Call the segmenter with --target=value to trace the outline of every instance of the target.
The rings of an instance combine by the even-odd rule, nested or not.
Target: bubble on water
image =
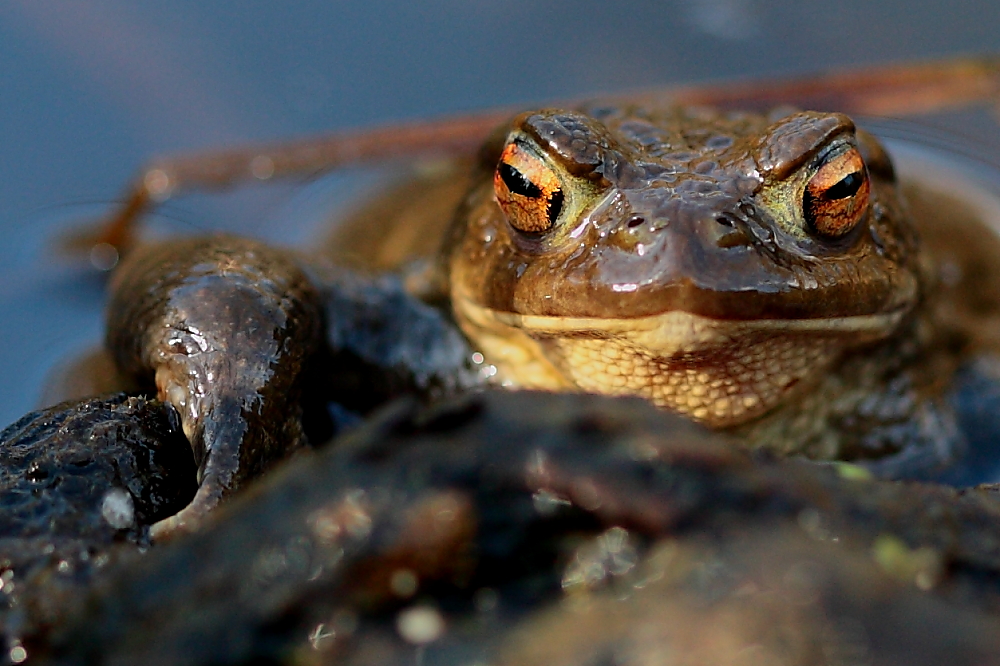
[[[96,269],[105,272],[112,270],[119,263],[119,253],[117,248],[109,243],[105,242],[94,244],[90,251],[90,262]]]
[[[23,662],[27,659],[27,651],[22,645],[16,645],[10,649],[9,656],[11,662],[15,664],[19,664]]]

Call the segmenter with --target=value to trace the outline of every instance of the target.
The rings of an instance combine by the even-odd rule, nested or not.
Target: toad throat
[[[492,310],[460,296],[453,303],[459,324],[496,368],[495,379],[506,386],[552,390],[571,390],[618,395],[636,395],[714,428],[734,427],[763,415],[818,379],[846,351],[881,340],[895,333],[909,309],[869,315],[788,320],[778,319],[738,321],[715,319],[680,311],[635,318],[588,318],[527,315]]]

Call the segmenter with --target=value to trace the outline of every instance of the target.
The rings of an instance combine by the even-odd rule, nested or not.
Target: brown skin
[[[498,155],[492,150],[483,163],[489,174],[475,191],[459,243],[450,255],[454,280],[483,306],[510,312],[551,316],[636,317],[678,309],[721,319],[809,318],[872,314],[912,305],[914,298],[906,292],[917,278],[915,240],[911,225],[900,209],[899,197],[885,153],[870,135],[857,136],[852,121],[839,114],[799,113],[776,120],[756,115],[708,115],[672,110],[659,113],[623,108],[600,122],[576,112],[546,111],[521,116],[514,126],[548,154],[565,180],[575,171],[598,189],[574,219],[562,219],[548,232],[538,235],[517,233],[496,203],[492,179]],[[858,145],[868,159],[873,188],[872,205],[854,233],[845,238],[827,239],[803,229],[801,220],[783,221],[763,196],[813,169],[821,151],[840,141]],[[631,282],[639,287],[625,295],[614,287]],[[571,240],[568,235],[586,220],[586,230]],[[802,288],[803,276],[815,278],[816,287]],[[527,264],[520,275],[507,265]]]
[[[896,348],[871,354],[874,365],[849,370],[869,383],[828,387],[825,376],[851,350],[897,336],[913,337],[912,313],[922,293],[916,239],[899,199],[890,163],[879,145],[840,114],[801,113],[769,116],[678,110],[652,112],[629,108],[534,112],[518,117],[511,130],[486,146],[482,166],[449,237],[450,291],[456,318],[504,382],[522,386],[638,395],[713,426],[744,430],[751,444],[820,457],[876,457],[899,450],[898,441],[871,440],[867,433],[899,422],[869,424],[861,436],[843,436],[830,448],[824,438],[832,423],[897,378],[905,360]],[[200,467],[200,493],[188,509],[157,527],[157,534],[193,523],[221,498],[300,443],[298,375],[318,339],[321,318],[317,295],[295,263],[279,252],[244,239],[216,238],[166,244],[136,255],[115,274],[108,325],[108,346],[124,374],[157,386],[161,398],[176,406]],[[812,386],[820,404],[790,399]],[[927,433],[905,431],[906,441],[917,441]],[[910,405],[909,394],[888,397]]]
[[[501,385],[642,396],[663,407],[735,434],[749,447],[824,460],[857,460],[883,476],[928,476],[958,460],[965,445],[948,393],[956,366],[982,351],[1000,349],[995,332],[1000,305],[989,288],[998,250],[994,236],[953,189],[932,174],[905,184],[912,207],[901,198],[890,159],[877,141],[842,115],[813,113],[732,114],[702,109],[591,106],[574,111],[540,111],[521,115],[494,134],[476,163],[456,162],[448,172],[421,173],[338,225],[327,253],[365,271],[403,271],[411,292],[449,307],[483,361],[483,373]],[[499,169],[504,161],[536,180],[538,197],[517,200]],[[821,196],[860,163],[867,174],[867,191],[857,186],[852,197],[823,201]],[[557,188],[564,198],[550,229],[546,225]],[[950,267],[947,281],[937,279],[938,266]],[[437,257],[440,271],[423,271]]]
[[[903,329],[922,293],[916,236],[900,199],[891,164],[880,145],[841,114],[806,112],[763,115],[680,108],[594,107],[578,111],[546,110],[523,114],[483,152],[482,171],[449,238],[450,293],[457,320],[497,367],[499,378],[511,385],[637,395],[716,427],[733,427],[756,420],[819,379],[848,350],[882,340]]]
[[[322,315],[318,294],[297,264],[280,251],[251,240],[228,237],[210,237],[151,245],[134,253],[117,271],[111,285],[106,342],[120,372],[142,385],[156,386],[160,398],[174,406],[193,451],[198,470],[199,489],[192,503],[178,514],[153,526],[153,537],[191,527],[220,500],[275,461],[287,456],[303,442],[298,400],[300,377],[304,364],[320,343]]]

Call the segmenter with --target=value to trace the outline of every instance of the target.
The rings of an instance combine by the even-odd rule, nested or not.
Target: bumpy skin
[[[575,111],[545,110],[518,116],[509,130],[535,141],[565,172],[592,182],[598,193],[579,215],[534,238],[518,233],[508,225],[493,195],[492,177],[499,155],[498,142],[484,150],[482,183],[473,194],[470,210],[457,228],[460,245],[451,251],[454,291],[492,309],[522,314],[573,317],[639,317],[677,310],[728,320],[825,318],[880,313],[912,305],[917,256],[915,235],[901,208],[890,162],[872,137],[858,140],[873,180],[872,206],[866,223],[847,237],[830,241],[799,232],[764,200],[763,194],[807,169],[830,140],[841,135],[855,140],[854,124],[845,115],[808,112],[771,116],[682,108],[602,108]]]
[[[873,458],[898,452],[908,442],[919,442],[935,465],[947,461],[956,434],[949,416],[927,401],[920,383],[934,373],[924,368],[913,373],[934,335],[917,315],[928,288],[914,227],[898,190],[891,162],[880,145],[841,114],[781,111],[766,115],[698,109],[589,106],[573,111],[553,109],[521,114],[484,149],[479,182],[463,204],[446,245],[451,298],[457,320],[506,385],[636,395],[716,428],[740,429],[752,445],[823,458]],[[871,192],[857,224],[841,236],[825,236],[810,225],[804,212],[806,185],[838,150],[856,151]],[[501,165],[511,146],[539,157],[560,192],[559,215],[549,230],[524,234],[499,202]],[[864,415],[864,433],[853,416],[883,390],[893,406],[891,418]],[[875,350],[872,364],[855,364],[846,376],[839,374],[842,360],[859,350]],[[802,397],[820,395],[820,404],[801,406]]]
[[[243,238],[211,237],[160,244],[131,256],[114,277],[107,321],[107,346],[121,372],[146,385],[155,384],[160,397],[178,410],[182,427],[191,444],[199,472],[199,489],[191,504],[175,516],[153,526],[154,537],[195,522],[219,500],[273,462],[284,457],[303,441],[298,401],[300,377],[304,364],[320,343],[322,317],[318,294],[296,263],[280,251]]]

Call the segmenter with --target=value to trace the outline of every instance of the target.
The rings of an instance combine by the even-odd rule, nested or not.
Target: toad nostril
[[[640,215],[634,215],[628,220],[627,224],[628,228],[634,228],[639,226],[645,223],[645,218]]]

